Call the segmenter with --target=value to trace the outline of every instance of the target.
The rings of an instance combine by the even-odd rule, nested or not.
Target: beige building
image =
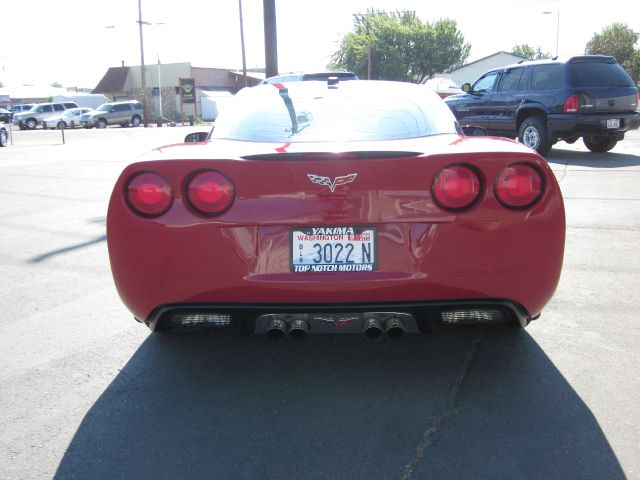
[[[458,68],[445,73],[436,74],[435,77],[440,78],[447,78],[452,80],[455,85],[461,86],[467,82],[472,83],[483,74],[490,70],[518,62],[527,58],[501,51],[488,56],[466,64]]]
[[[211,95],[202,92],[227,92],[233,94],[245,86],[242,73],[226,69],[194,67],[189,62],[166,64],[153,64],[145,65],[145,79],[149,122],[155,122],[162,118],[170,122],[202,118],[202,101],[209,101]],[[142,100],[141,66],[109,68],[92,93],[101,93],[111,97],[114,101],[132,99]],[[195,103],[182,103],[180,93],[180,79],[193,78],[196,89]],[[259,73],[247,73],[247,86],[256,86],[265,75]],[[204,118],[204,120],[214,120],[214,118]],[[205,108],[205,112],[213,111]]]

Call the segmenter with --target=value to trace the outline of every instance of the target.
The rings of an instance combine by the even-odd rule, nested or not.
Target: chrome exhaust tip
[[[303,341],[306,337],[309,332],[309,327],[308,323],[304,320],[300,319],[296,319],[291,322],[289,326],[289,334],[294,341]]]
[[[376,342],[380,340],[384,332],[380,321],[374,318],[369,318],[364,321],[363,327],[363,331],[364,335],[367,340],[372,342]]]
[[[270,322],[267,329],[266,333],[267,337],[274,341],[278,341],[284,337],[287,331],[287,325],[282,319],[278,318],[273,318]]]
[[[385,332],[389,338],[393,339],[397,339],[403,336],[405,332],[405,327],[403,322],[395,316],[386,321],[384,327]]]

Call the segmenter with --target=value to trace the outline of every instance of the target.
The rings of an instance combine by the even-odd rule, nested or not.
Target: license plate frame
[[[616,129],[620,128],[620,119],[616,119],[618,118],[614,119],[607,119],[606,121],[606,125],[607,129]]]
[[[289,238],[289,257],[290,271],[294,273],[312,273],[327,272],[336,273],[359,272],[373,272],[377,270],[377,259],[378,241],[376,228],[369,226],[349,226],[345,227],[291,227]]]

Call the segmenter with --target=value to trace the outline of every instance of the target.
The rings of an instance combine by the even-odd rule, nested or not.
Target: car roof
[[[260,84],[278,83],[282,81],[282,79],[294,77],[299,77],[300,80],[309,81],[317,78],[325,81],[329,77],[334,77],[352,80],[353,79],[359,79],[355,73],[345,70],[334,70],[336,71],[312,72],[307,72],[297,71],[279,74],[275,76],[269,77],[261,81]]]
[[[615,57],[607,55],[578,55],[580,56],[562,57],[556,57],[544,59],[532,60],[520,60],[519,62],[495,69],[498,70],[507,69],[525,65],[557,64],[576,63],[596,62],[601,63],[617,63]]]

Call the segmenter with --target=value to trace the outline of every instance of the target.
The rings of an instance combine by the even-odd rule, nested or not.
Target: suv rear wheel
[[[586,147],[592,152],[598,153],[602,153],[610,151],[618,143],[616,138],[600,136],[583,136],[583,141]]]
[[[131,124],[133,127],[137,127],[139,126],[141,122],[141,118],[137,115],[132,118]]]
[[[525,145],[537,151],[541,155],[545,155],[551,150],[551,144],[547,138],[545,122],[540,116],[532,116],[525,119],[520,126],[518,133],[518,140]]]

